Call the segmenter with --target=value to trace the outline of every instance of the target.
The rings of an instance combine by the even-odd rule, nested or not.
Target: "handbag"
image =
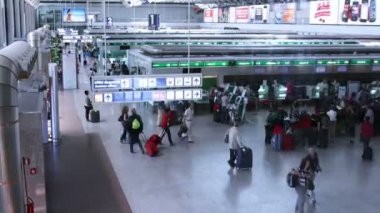
[[[229,134],[228,132],[225,136],[224,141],[225,143],[229,143]]]

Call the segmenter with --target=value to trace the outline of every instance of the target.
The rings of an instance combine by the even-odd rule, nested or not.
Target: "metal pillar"
[[[58,145],[60,140],[59,116],[59,111],[58,90],[58,77],[56,67],[57,67],[56,63],[49,63],[49,74],[51,81],[50,85],[51,93],[51,124],[52,131],[51,129],[52,135],[52,141],[54,145]]]
[[[0,51],[0,137],[0,212],[13,213],[21,213],[25,212],[25,201],[23,185],[21,174],[21,162],[20,149],[18,115],[18,83],[17,85],[18,75],[23,71],[29,71],[30,65],[34,63],[36,53],[34,48],[32,48],[25,42],[19,41],[11,44]]]

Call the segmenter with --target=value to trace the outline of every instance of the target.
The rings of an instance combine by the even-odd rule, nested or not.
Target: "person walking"
[[[228,93],[226,92],[224,92],[221,98],[221,123],[227,123],[228,121],[228,112],[227,108],[228,102]]]
[[[318,155],[315,150],[314,148],[309,148],[308,151],[309,152],[307,156],[302,159],[300,166],[300,170],[307,173],[309,176],[309,178],[313,185],[314,185],[314,181],[317,173],[322,171],[321,167],[320,167]],[[309,188],[310,193],[309,197],[310,197],[313,203],[314,206],[316,203],[314,188],[310,189]]]
[[[236,166],[235,162],[237,157],[237,150],[242,147],[243,147],[243,145],[240,132],[238,128],[238,124],[235,120],[233,123],[233,125],[230,129],[229,128],[225,134],[225,142],[229,144],[230,156],[228,163],[231,167],[235,167]]]
[[[124,106],[122,109],[121,114],[118,120],[118,121],[122,123],[121,124],[123,129],[120,139],[120,143],[126,143],[127,141],[127,134],[128,130],[127,126],[128,116],[129,109],[128,106]]]
[[[187,129],[187,133],[184,136],[186,137],[187,135],[187,140],[189,143],[193,143],[192,134],[192,122],[194,114],[193,108],[193,104],[189,103],[186,110],[185,110],[183,119],[184,119],[185,124]]]
[[[335,138],[336,127],[337,115],[337,110],[336,112],[335,107],[332,106],[328,112],[326,113],[329,118],[330,122],[329,123],[329,142],[333,142]]]
[[[135,108],[132,108],[131,111],[131,116],[129,116],[127,123],[127,128],[129,133],[130,145],[130,152],[133,153],[134,153],[133,149],[133,145],[136,143],[139,145],[140,149],[143,154],[145,153],[139,136],[143,131],[143,123],[140,116],[137,113]]]
[[[301,171],[297,171],[293,172],[297,175],[298,175],[298,183],[295,187],[295,190],[297,194],[297,199],[295,209],[295,213],[303,213],[305,212],[304,208],[306,199],[307,191],[306,185],[307,179],[307,177],[305,173]]]
[[[369,147],[369,145],[370,141],[373,136],[374,130],[373,131],[373,126],[370,120],[370,117],[366,116],[365,119],[365,120],[361,125],[361,139],[363,143],[364,148]]]
[[[171,135],[170,126],[172,121],[170,119],[170,108],[167,107],[165,110],[165,111],[162,116],[161,127],[163,132],[167,135],[170,145],[170,146],[174,146],[174,144],[172,140]]]
[[[350,139],[350,143],[353,144],[355,140],[355,131],[356,127],[357,115],[356,110],[354,105],[349,105],[346,109],[346,114],[347,132],[349,133]]]
[[[87,90],[84,91],[85,97],[85,102],[84,106],[85,110],[85,117],[88,122],[89,120],[89,116],[90,112],[93,108],[92,102],[89,96],[89,91]]]

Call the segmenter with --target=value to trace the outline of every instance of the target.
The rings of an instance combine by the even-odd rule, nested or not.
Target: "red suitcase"
[[[292,134],[285,134],[283,138],[283,144],[282,142],[283,150],[287,151],[294,150],[295,148],[295,144],[294,135]]]
[[[158,150],[157,145],[152,141],[147,141],[149,142],[145,143],[145,149],[147,154],[151,157],[155,156],[156,154],[157,156]]]

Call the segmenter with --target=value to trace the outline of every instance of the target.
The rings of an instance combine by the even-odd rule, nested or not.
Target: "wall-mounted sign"
[[[236,7],[235,12],[235,18],[234,18],[237,23],[248,23],[249,21],[249,7],[247,6],[244,6],[240,7]]]
[[[214,12],[212,8],[208,9],[204,9],[204,21],[205,23],[209,23],[213,22],[213,12]]]
[[[249,22],[252,23],[266,23],[268,22],[269,12],[269,5],[255,5],[253,6],[249,6]]]
[[[311,1],[310,4],[310,15],[309,13],[310,24],[338,24],[338,10],[339,0],[324,0],[322,1]]]

